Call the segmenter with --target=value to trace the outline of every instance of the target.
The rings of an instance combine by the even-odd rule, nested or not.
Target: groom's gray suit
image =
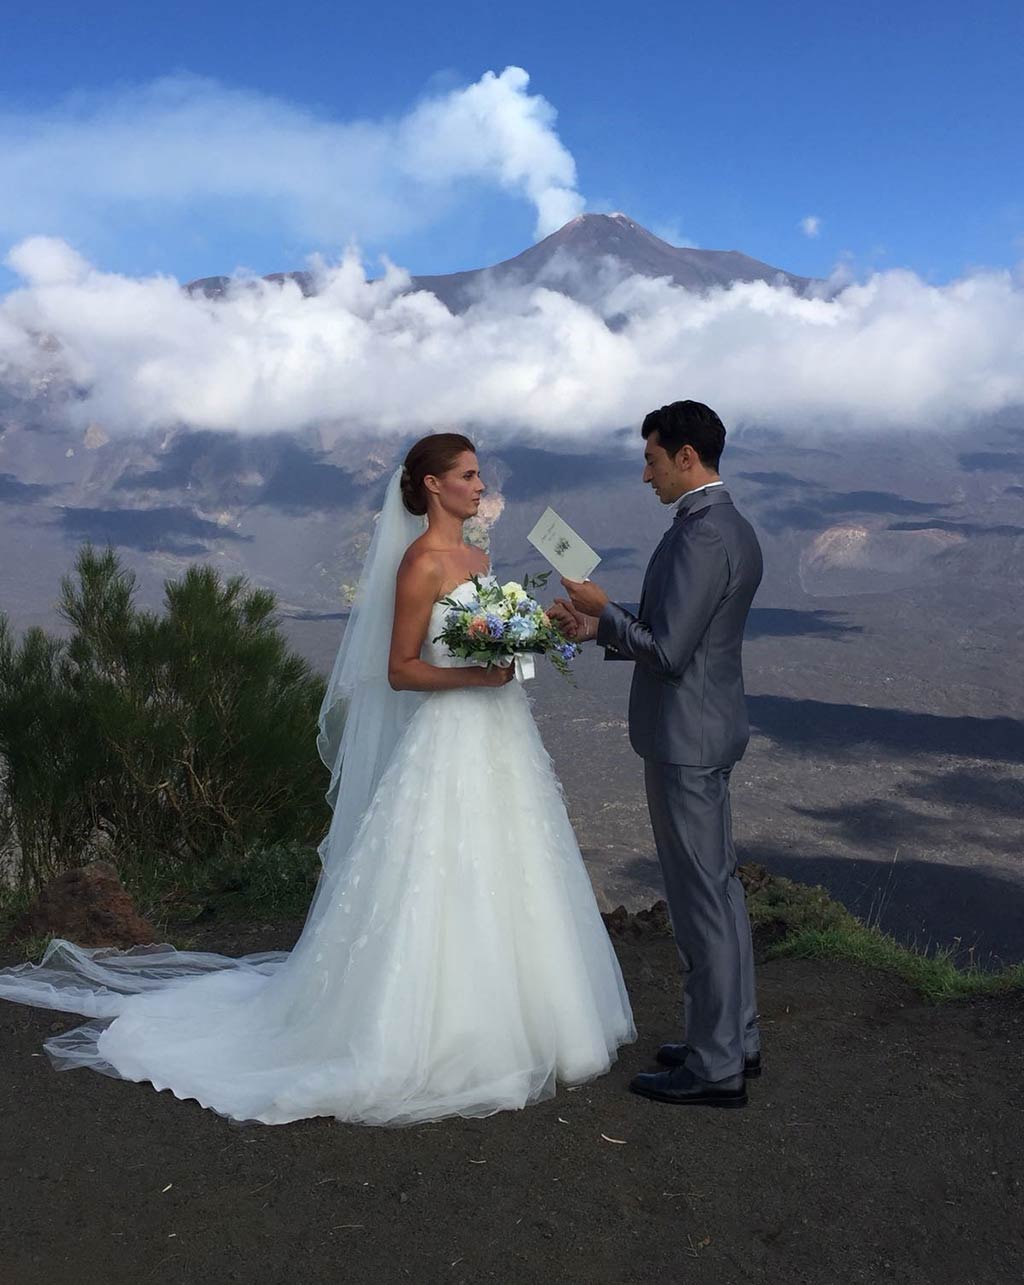
[[[744,1056],[759,1050],[751,934],[732,836],[729,787],[730,770],[744,752],[749,736],[740,653],[747,615],[762,574],[762,554],[753,528],[737,511],[724,487],[712,485],[683,496],[674,521],[650,559],[636,612],[612,602],[601,613],[596,637],[609,659],[635,660],[629,707],[629,734],[634,751],[644,759],[647,799],[673,926],[685,977],[684,1010],[688,1068],[705,1080],[720,1080],[743,1071]]]

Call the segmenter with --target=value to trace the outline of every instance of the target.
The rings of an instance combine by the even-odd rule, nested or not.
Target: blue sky
[[[386,173],[388,129],[427,95],[450,94],[512,64],[530,73],[529,89],[558,111],[552,129],[576,165],[576,188],[590,211],[622,210],[666,237],[710,248],[738,249],[800,274],[825,275],[844,258],[859,276],[874,268],[908,267],[931,282],[945,282],[978,265],[1010,267],[1024,259],[1024,158],[1021,140],[1024,9],[1019,3],[800,3],[516,4],[411,4],[380,0],[374,5],[182,3],[152,12],[136,4],[76,5],[43,1],[5,16],[0,151],[13,192],[0,223],[3,250],[31,232],[64,237],[103,268],[130,273],[168,272],[183,279],[246,267],[258,272],[297,267],[314,250],[334,255],[354,236],[370,256],[384,251],[413,271],[447,271],[496,261],[518,252],[534,238],[538,211],[525,194],[458,167],[444,184],[393,185]],[[153,83],[169,76],[177,111],[195,94],[206,102],[197,130],[206,178],[232,168],[231,130],[211,143],[206,126],[222,95],[245,146],[264,151],[269,171],[289,172],[289,196],[278,200],[268,178],[254,191],[211,186],[180,152],[166,164],[158,137],[150,153],[165,182],[116,172],[123,131],[145,152]],[[319,173],[315,153],[299,155],[287,141],[307,131],[314,134],[339,126],[371,156],[376,175],[363,192],[360,171]],[[23,140],[69,135],[76,150],[70,164],[66,148],[48,168]],[[99,185],[90,176],[92,154],[107,132],[111,155]],[[811,216],[820,221],[812,237],[801,224]],[[330,215],[310,213],[322,196]]]

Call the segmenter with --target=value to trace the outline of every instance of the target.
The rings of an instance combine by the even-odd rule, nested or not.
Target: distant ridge
[[[439,275],[413,276],[412,289],[430,291],[453,312],[463,312],[490,286],[525,286],[544,284],[574,298],[586,299],[593,294],[596,272],[605,264],[620,276],[636,274],[651,278],[668,278],[677,286],[697,292],[738,282],[764,281],[770,284],[785,284],[801,294],[813,280],[792,274],[737,251],[707,250],[670,245],[622,213],[580,215],[546,238],[512,258],[490,267]],[[219,298],[232,282],[230,277],[217,276],[195,280],[185,287],[191,292]],[[306,271],[268,274],[266,281],[295,280],[307,296],[316,293],[315,278]],[[593,271],[579,273],[578,265]]]

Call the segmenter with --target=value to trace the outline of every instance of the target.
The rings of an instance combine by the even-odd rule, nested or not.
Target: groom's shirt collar
[[[720,479],[693,489],[683,494],[679,499],[676,506],[676,515],[680,514],[687,501],[691,496],[724,486],[724,481]]]

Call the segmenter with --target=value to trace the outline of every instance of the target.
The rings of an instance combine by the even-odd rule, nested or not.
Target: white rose
[[[518,582],[509,582],[502,586],[502,594],[507,598],[511,599],[516,606],[527,598],[527,593]]]

